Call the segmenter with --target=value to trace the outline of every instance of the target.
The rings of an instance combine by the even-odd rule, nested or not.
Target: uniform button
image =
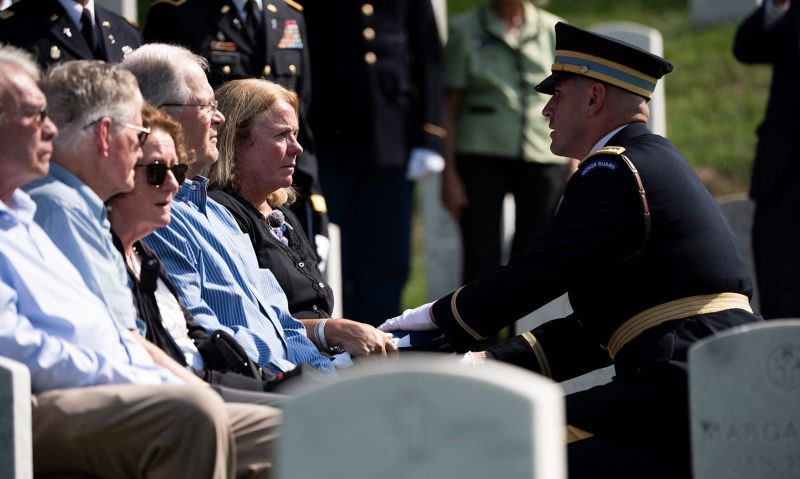
[[[298,267],[303,268],[305,265],[305,263],[303,262],[299,262],[298,265]]]
[[[270,65],[266,65],[263,69],[263,74],[266,78],[267,77],[271,74],[271,67]]]
[[[375,37],[375,31],[372,27],[367,27],[362,31],[363,37],[367,40],[373,40]]]
[[[362,5],[361,10],[363,15],[366,16],[372,16],[374,12],[374,8],[372,4],[368,3],[366,3]]]
[[[231,70],[230,66],[226,65],[222,67],[222,70],[223,74],[227,75],[230,74]]]
[[[364,59],[366,63],[371,65],[376,63],[377,61],[377,57],[375,53],[370,51],[371,52],[367,52],[364,56]]]
[[[295,65],[294,64],[290,64],[288,69],[291,74],[295,74],[297,69]]]
[[[315,312],[316,311],[318,310],[318,306],[317,305],[313,305],[312,308]]]
[[[320,288],[324,289],[325,286],[323,282],[319,282],[318,284]]]

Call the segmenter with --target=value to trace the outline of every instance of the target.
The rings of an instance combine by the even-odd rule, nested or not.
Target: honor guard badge
[[[303,44],[298,25],[296,20],[292,19],[285,20],[282,36],[277,48],[282,49],[303,49]]]

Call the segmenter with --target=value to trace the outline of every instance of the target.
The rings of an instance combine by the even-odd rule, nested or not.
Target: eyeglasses
[[[133,129],[137,131],[137,140],[140,147],[143,146],[151,130],[149,127],[144,127],[124,122],[119,123],[125,127]],[[83,126],[83,128],[88,128],[93,126],[105,117],[101,117]]]
[[[134,130],[138,131],[137,136],[139,146],[143,146],[151,130],[149,127],[143,127],[123,122],[122,125],[128,128],[134,129]]]
[[[188,164],[176,164],[168,168],[165,163],[156,161],[152,163],[141,165],[135,165],[135,168],[146,168],[146,175],[148,184],[152,186],[161,186],[166,179],[167,171],[171,171],[177,182],[180,186],[184,182],[188,168]]]
[[[212,114],[218,110],[218,102],[213,99],[207,104],[187,103],[165,103],[161,104],[161,107],[186,107],[191,106],[199,108],[205,112]]]
[[[31,120],[31,125],[36,128],[40,128],[43,123],[48,116],[47,111],[47,107],[48,106],[44,105],[38,108],[35,108],[31,111],[22,113],[21,116],[24,118]]]

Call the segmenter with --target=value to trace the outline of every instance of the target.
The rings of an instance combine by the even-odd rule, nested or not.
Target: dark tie
[[[81,14],[81,32],[86,42],[93,54],[96,59],[97,57],[97,51],[92,22],[91,15],[85,7]]]
[[[258,7],[255,0],[247,0],[245,7],[247,18],[245,24],[245,29],[248,36],[253,45],[258,45],[261,40],[259,36],[260,27],[259,29]]]

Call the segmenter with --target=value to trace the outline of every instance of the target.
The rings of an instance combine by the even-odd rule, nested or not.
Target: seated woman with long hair
[[[305,325],[310,339],[323,351],[336,351],[325,339],[334,336],[369,337],[371,341],[354,342],[359,345],[370,344],[378,346],[376,351],[347,351],[355,355],[397,350],[389,335],[371,326],[344,319],[330,319],[333,306],[332,292],[318,269],[316,253],[310,245],[299,221],[285,205],[296,196],[291,186],[297,158],[304,150],[297,140],[299,100],[296,94],[275,83],[266,80],[248,79],[230,81],[216,91],[217,106],[227,120],[221,127],[218,139],[219,159],[202,173],[209,178],[210,196],[227,208],[236,219],[242,231],[249,235],[261,267],[270,270],[286,293],[290,312]]]

